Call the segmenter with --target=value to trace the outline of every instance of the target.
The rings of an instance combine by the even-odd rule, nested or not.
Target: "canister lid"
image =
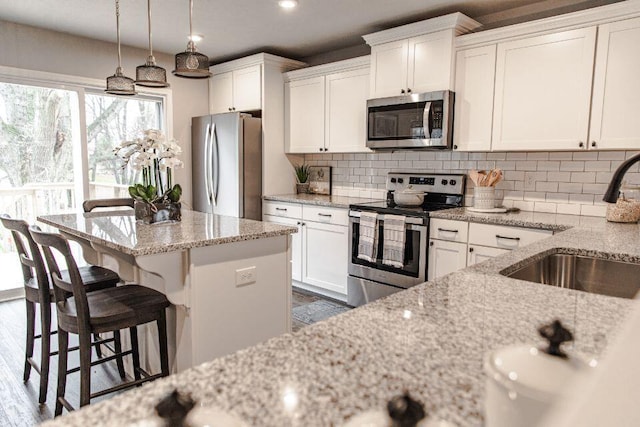
[[[550,397],[561,395],[566,385],[578,375],[587,372],[598,363],[594,360],[588,361],[581,357],[574,355],[564,358],[550,355],[533,346],[519,345],[503,348],[489,353],[485,361],[485,370],[492,379],[501,384],[508,390],[541,400],[546,400]]]

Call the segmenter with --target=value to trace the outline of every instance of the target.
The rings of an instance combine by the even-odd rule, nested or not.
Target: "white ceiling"
[[[511,23],[615,2],[620,0],[299,0],[298,8],[288,11],[280,9],[276,0],[194,0],[194,33],[204,35],[205,39],[197,47],[215,63],[256,52],[265,51],[300,59],[338,49],[365,44],[360,35],[419,20],[459,11],[489,26]],[[96,39],[115,42],[115,0],[0,0],[0,19]],[[169,53],[176,53],[185,49],[188,35],[188,0],[152,0],[153,40],[154,50]],[[147,48],[146,0],[120,0],[122,44]]]

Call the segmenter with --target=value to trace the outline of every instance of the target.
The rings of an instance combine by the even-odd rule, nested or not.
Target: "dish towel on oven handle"
[[[385,215],[383,228],[384,232],[383,237],[383,255],[382,260],[383,264],[399,268],[404,267],[405,237],[405,227],[406,217],[397,215]]]
[[[361,212],[359,227],[358,252],[357,257],[370,262],[375,262],[377,257],[378,235],[378,215],[373,212]]]

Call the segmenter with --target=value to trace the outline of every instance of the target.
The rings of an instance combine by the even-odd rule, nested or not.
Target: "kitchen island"
[[[296,228],[232,217],[208,214],[182,209],[182,221],[148,225],[136,222],[131,210],[40,216],[38,220],[57,229],[71,240],[80,243],[84,258],[91,264],[102,265],[116,270],[125,281],[139,283],[164,293],[172,304],[168,314],[169,361],[173,372],[178,372],[212,359],[261,342],[291,330],[290,308],[291,300],[290,234],[297,232]],[[142,358],[152,370],[158,367],[154,346],[156,339],[147,339],[148,345],[141,345]],[[154,328],[147,327],[144,335],[156,333]]]
[[[174,388],[189,393],[202,404],[231,412],[254,426],[339,426],[361,411],[383,407],[390,398],[406,390],[425,404],[426,412],[460,426],[478,426],[483,424],[484,388],[483,358],[489,350],[516,343],[539,343],[538,326],[557,317],[574,332],[573,350],[600,357],[634,301],[604,296],[521,281],[501,276],[500,271],[559,248],[579,253],[640,263],[640,226],[612,224],[600,219],[598,226],[571,229],[472,267],[420,285],[303,329],[295,334],[286,334],[261,344],[212,361],[52,421],[47,425],[125,425],[151,415],[155,404]]]

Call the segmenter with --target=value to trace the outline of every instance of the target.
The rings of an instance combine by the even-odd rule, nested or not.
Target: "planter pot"
[[[296,186],[296,190],[298,194],[302,194],[309,193],[309,184],[308,182],[306,183],[297,183]]]
[[[135,219],[146,224],[151,224],[169,221],[181,221],[181,203],[155,203],[151,204],[146,202],[136,200],[134,204]]]

